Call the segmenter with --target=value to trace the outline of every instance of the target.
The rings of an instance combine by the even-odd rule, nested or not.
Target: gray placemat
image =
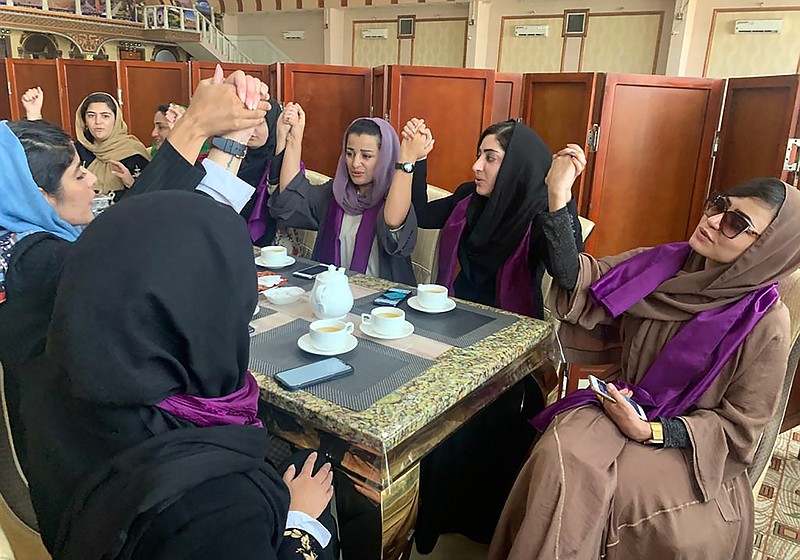
[[[435,362],[360,338],[357,346],[353,351],[337,356],[354,368],[354,374],[307,388],[310,393],[355,411],[362,411],[432,366]],[[252,337],[250,347],[250,368],[255,371],[273,376],[281,371],[322,360],[327,358],[303,352],[297,345],[297,340],[308,331],[309,322],[302,319],[297,319],[289,323]]]
[[[259,313],[254,316],[251,320],[252,321],[265,318],[278,312],[272,309],[259,306]]]
[[[517,317],[466,305],[459,302],[454,310],[445,313],[431,314],[418,311],[410,307],[407,299],[398,307],[406,312],[406,319],[414,325],[415,333],[430,339],[445,343],[452,346],[463,347],[469,346],[509,326],[517,321]],[[363,297],[355,301],[353,313],[368,313],[377,306],[372,301],[381,294],[375,294]]]

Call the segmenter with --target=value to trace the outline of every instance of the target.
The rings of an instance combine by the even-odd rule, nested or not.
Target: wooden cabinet
[[[12,118],[11,113],[11,108],[9,92],[8,88],[0,87],[0,120],[9,120]],[[3,58],[0,62],[0,84],[6,83],[10,83],[6,67],[6,62]]]
[[[118,98],[117,66],[115,62],[108,61],[58,60],[58,69],[62,88],[61,101],[61,111],[64,130],[75,138],[74,124],[75,120],[75,114],[80,104],[86,96],[96,92],[104,92],[110,94],[113,98]]]
[[[522,121],[537,132],[554,153],[570,143],[576,143],[583,147],[589,159],[589,164],[583,174],[573,187],[573,194],[577,200],[580,213],[584,216],[588,215],[588,205],[589,201],[587,185],[590,181],[593,169],[593,149],[589,144],[589,136],[593,129],[593,123],[599,122],[599,110],[601,106],[604,79],[604,75],[593,73],[541,73],[525,75],[522,103]]]
[[[10,111],[12,120],[25,118],[26,114],[20,99],[26,90],[35,87],[41,87],[45,94],[44,103],[42,113],[43,119],[62,127],[64,126],[61,108],[61,88],[58,69],[56,60],[41,60],[15,59],[5,59],[8,81],[11,85],[10,100]]]
[[[688,239],[700,218],[710,176],[712,147],[721,108],[723,80],[618,74],[607,74],[605,83],[594,171],[591,178],[588,217],[597,225],[587,245],[587,251],[596,256],[612,255],[640,246],[650,246]]]
[[[370,68],[287,63],[280,65],[278,72],[281,89],[281,101],[285,103],[292,101],[300,104],[305,111],[307,123],[304,134],[302,158],[307,168],[334,177],[342,149],[342,137],[349,124],[358,118],[370,116],[371,86],[371,72]]]
[[[207,61],[190,61],[191,90],[194,91],[201,80],[213,77],[217,63],[221,66],[226,77],[231,73],[240,70],[259,79],[263,82],[269,85],[269,67],[265,65],[253,64],[225,63],[219,63]],[[270,88],[270,95],[274,97],[277,92]]]
[[[712,188],[716,192],[723,192],[749,179],[760,176],[778,177],[797,186],[798,173],[784,170],[788,142],[800,136],[800,75],[747,78],[734,78],[728,80],[725,102],[718,142],[718,152],[715,159]],[[790,158],[797,162],[797,147]]]
[[[411,117],[422,117],[435,135],[436,145],[429,158],[428,173],[428,183],[452,191],[464,182],[473,180],[472,166],[475,160],[478,140],[483,129],[492,123],[492,115],[495,74],[494,70],[440,68],[393,65],[385,68],[382,74],[375,73],[376,78],[380,76],[378,85],[373,84],[373,90],[384,92],[379,104],[377,97],[373,102],[374,106],[384,108],[389,121],[396,130],[400,130]]]
[[[495,123],[511,119],[518,119],[521,115],[521,103],[522,97],[523,77],[521,73],[501,73],[497,72],[495,76],[494,91],[492,105],[492,123]]]
[[[119,80],[123,101],[123,114],[128,126],[129,133],[137,137],[146,145],[151,144],[151,134],[153,127],[153,118],[158,106],[162,104],[172,102],[184,105],[189,104],[189,80],[188,63],[165,63],[134,61],[118,61]]]

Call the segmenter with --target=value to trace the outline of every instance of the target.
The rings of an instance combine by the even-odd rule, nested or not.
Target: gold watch
[[[643,442],[650,445],[663,445],[664,443],[663,424],[660,422],[649,422],[652,434],[651,438]]]

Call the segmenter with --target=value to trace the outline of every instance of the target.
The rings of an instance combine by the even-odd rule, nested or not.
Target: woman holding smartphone
[[[567,205],[572,184],[585,167],[585,156],[579,146],[571,145],[558,153],[548,177],[549,211],[543,221],[550,252],[565,264],[555,276],[549,306],[561,321],[560,337],[570,363],[619,365],[606,384],[611,398],[598,399],[591,390],[577,391],[546,409],[532,420],[542,435],[522,470],[507,501],[490,548],[491,560],[675,558],[703,558],[709,560],[743,560],[751,558],[753,539],[753,497],[747,472],[764,426],[775,415],[789,351],[789,315],[777,292],[776,284],[800,267],[800,192],[774,178],[755,179],[708,200],[704,214],[688,243],[674,243],[600,259],[581,253],[572,238]],[[641,419],[627,397],[643,408],[648,420]]]

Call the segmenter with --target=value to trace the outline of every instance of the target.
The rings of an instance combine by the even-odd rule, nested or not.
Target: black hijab
[[[48,345],[49,364],[30,376],[25,403],[32,429],[29,444],[35,447],[28,472],[35,505],[47,546],[58,559],[91,560],[102,557],[135,557],[137,542],[152,540],[151,526],[158,525],[158,516],[203,483],[230,475],[246,478],[252,482],[255,507],[269,517],[261,533],[276,550],[281,539],[289,504],[288,491],[277,472],[265,462],[267,431],[250,426],[221,426],[200,429],[152,405],[179,392],[206,398],[227,395],[243,386],[249,353],[248,323],[257,299],[256,275],[248,233],[242,219],[229,208],[194,193],[167,191],[129,199],[103,213],[90,225],[75,244],[62,272]],[[254,504],[232,504],[225,491],[208,495],[213,509],[229,515],[245,514]],[[207,518],[195,524],[189,511],[182,539],[199,542],[208,537]],[[192,558],[190,553],[177,552],[170,559]],[[244,551],[253,543],[241,542]]]
[[[277,100],[270,99],[271,109],[265,114],[268,130],[268,136],[267,141],[264,146],[248,150],[247,154],[242,162],[237,176],[252,186],[257,187],[262,178],[267,166],[272,160],[275,154],[275,150],[277,143],[277,124],[282,108]]]
[[[537,133],[522,123],[513,123],[514,129],[491,195],[487,197],[477,195],[473,196],[467,210],[467,229],[462,248],[469,260],[493,270],[499,269],[517,249],[535,216],[547,208],[547,190],[544,180],[552,163],[552,153]]]

